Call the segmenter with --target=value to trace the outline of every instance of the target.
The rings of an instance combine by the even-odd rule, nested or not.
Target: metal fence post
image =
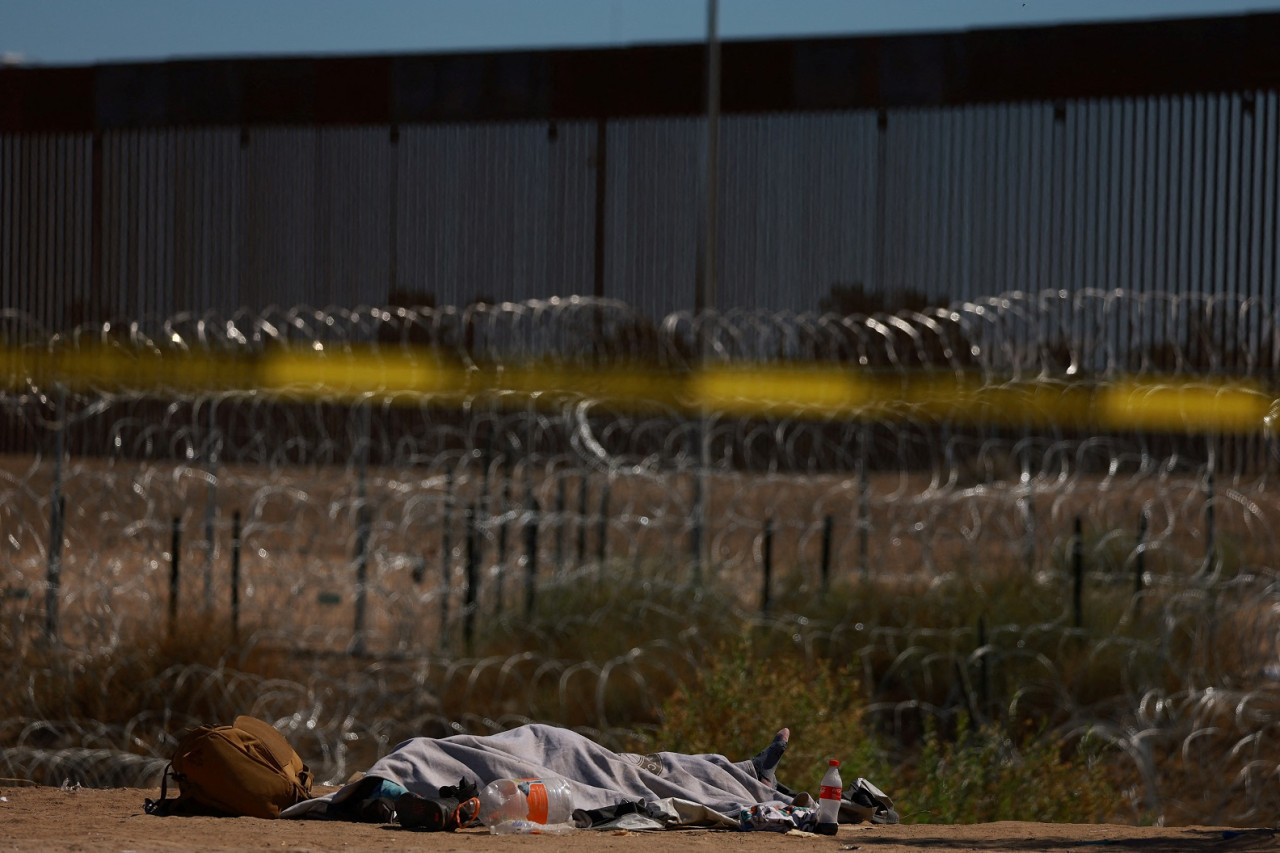
[[[174,516],[171,525],[170,559],[169,630],[171,634],[176,626],[179,607],[180,577],[180,563],[182,524],[180,516]]]
[[[366,625],[368,570],[368,551],[371,532],[371,512],[369,504],[367,483],[369,450],[371,438],[371,403],[365,401],[360,407],[360,429],[356,451],[357,459],[356,536],[354,559],[355,565],[355,606],[353,632],[349,652],[354,656],[363,656],[367,651]]]
[[[47,557],[46,575],[45,640],[52,645],[58,641],[61,585],[62,552],[65,518],[65,501],[62,493],[63,465],[65,442],[66,410],[65,389],[59,386],[57,390],[57,425],[54,435],[54,453],[50,508],[50,538]]]

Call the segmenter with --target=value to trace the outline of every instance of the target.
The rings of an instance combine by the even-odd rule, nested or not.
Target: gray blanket
[[[569,729],[533,723],[490,736],[458,735],[441,739],[415,738],[403,743],[371,766],[365,775],[388,780],[422,796],[435,797],[442,786],[457,784],[461,778],[474,779],[481,787],[498,778],[534,778],[558,775],[571,783],[574,809],[599,809],[627,801],[663,802],[678,814],[665,820],[670,825],[711,825],[738,826],[741,808],[782,801],[782,796],[771,785],[758,779],[750,761],[733,762],[721,755],[662,752],[645,755],[614,752]],[[323,816],[330,804],[340,802],[354,793],[354,782],[331,794],[300,803],[283,812],[281,817]]]

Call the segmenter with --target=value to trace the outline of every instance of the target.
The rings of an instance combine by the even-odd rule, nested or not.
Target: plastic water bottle
[[[491,834],[499,835],[512,834],[536,834],[559,835],[567,834],[575,831],[576,827],[571,823],[543,824],[521,819],[505,820],[489,827]]]
[[[839,760],[831,758],[826,772],[821,782],[819,798],[818,820],[815,830],[818,834],[835,835],[838,830],[838,818],[842,789],[842,784],[839,772]]]
[[[568,781],[561,777],[544,778],[507,778],[495,780],[486,786],[480,794],[479,818],[482,824],[489,827],[491,834],[543,833],[558,834],[572,830],[572,792]]]

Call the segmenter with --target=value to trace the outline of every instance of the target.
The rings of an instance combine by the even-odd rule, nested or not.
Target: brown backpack
[[[200,815],[245,816],[274,819],[286,808],[311,797],[312,773],[282,735],[271,724],[242,714],[231,725],[201,726],[182,736],[162,780],[161,800],[147,800],[146,812],[158,815]],[[176,780],[180,792],[177,798],[167,798],[167,782],[170,775]]]

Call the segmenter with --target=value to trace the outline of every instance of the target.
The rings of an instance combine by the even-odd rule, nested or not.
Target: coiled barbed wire
[[[1131,760],[1137,785],[1133,808],[1168,821],[1255,823],[1274,813],[1280,666],[1276,659],[1275,502],[1268,491],[1274,456],[1268,430],[1226,436],[1181,428],[1088,431],[1068,425],[956,419],[907,405],[877,417],[691,413],[665,401],[645,407],[571,386],[554,393],[366,403],[237,389],[193,397],[164,387],[50,388],[11,375],[0,404],[4,648],[26,663],[2,683],[24,712],[1,722],[4,776],[136,785],[154,779],[191,706],[225,717],[251,712],[277,724],[332,782],[408,735],[495,730],[532,719],[563,721],[616,745],[638,734],[616,712],[622,696],[650,720],[660,713],[660,690],[693,679],[709,638],[677,622],[658,596],[633,595],[631,618],[671,621],[669,635],[589,660],[564,660],[516,627],[529,598],[603,576],[635,584],[688,584],[700,561],[691,542],[705,535],[707,566],[735,592],[721,604],[744,621],[791,638],[811,654],[836,647],[860,665],[886,725],[921,708],[941,713],[954,706],[990,716],[1055,705],[1063,734],[1095,731]],[[1102,387],[1135,375],[1156,379],[1243,377],[1269,390],[1280,355],[1274,310],[1254,299],[1085,290],[1005,294],[922,311],[844,316],[737,311],[649,318],[618,302],[577,298],[459,307],[274,308],[260,313],[139,318],[52,332],[11,311],[0,316],[5,346],[51,354],[105,346],[164,356],[360,346],[488,371],[531,363],[689,372],[704,364],[821,364],[900,375],[976,375],[984,388],[1033,380],[1055,389],[1086,375]],[[766,552],[816,595],[823,577],[930,585],[996,568],[1029,583],[1064,587],[1076,564],[1100,587],[1133,591],[1105,631],[1080,629],[1068,602],[1039,621],[952,626],[796,619],[763,609],[759,579]],[[42,676],[80,660],[128,656],[167,633],[171,613],[229,612],[231,558],[239,559],[240,655],[292,653],[293,677],[252,677],[232,658],[149,674],[131,686],[161,708],[117,724],[85,717],[91,701],[49,692]],[[1078,642],[1117,673],[1118,694],[1087,698],[1059,663],[1061,644]],[[477,657],[466,649],[469,617],[511,626],[513,651]],[[983,704],[983,682],[1017,677],[1010,708]],[[57,642],[72,662],[39,663],[55,610]],[[1172,646],[1201,649],[1183,672],[1163,665]],[[616,608],[564,614],[565,625],[619,618]],[[1151,637],[1124,633],[1141,611],[1160,629]],[[510,698],[502,707],[482,708],[487,692]],[[1222,793],[1179,797],[1170,786]]]

